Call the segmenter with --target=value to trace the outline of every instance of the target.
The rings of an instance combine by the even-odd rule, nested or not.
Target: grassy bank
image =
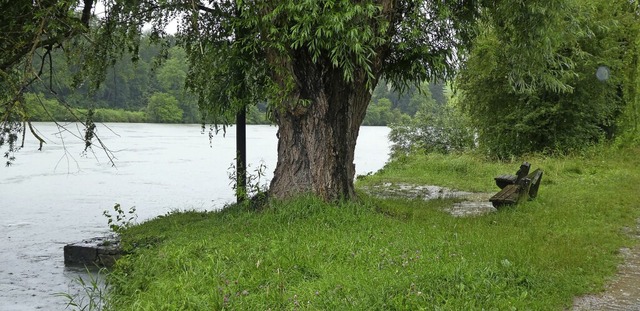
[[[127,230],[123,236],[124,243],[136,246],[135,253],[120,260],[110,277],[112,292],[109,302],[113,310],[264,310],[273,309],[364,310],[523,310],[561,310],[570,305],[574,296],[600,290],[619,262],[618,250],[633,243],[627,234],[640,216],[640,149],[617,150],[597,149],[587,155],[562,158],[528,157],[534,168],[541,167],[545,172],[538,199],[476,218],[455,218],[441,210],[454,202],[450,200],[423,201],[400,199],[378,199],[364,196],[361,202],[328,205],[306,196],[287,203],[276,203],[262,212],[249,212],[238,206],[216,213],[184,212],[158,218]],[[403,158],[391,163],[380,173],[357,181],[360,186],[397,182],[439,185],[474,191],[496,191],[492,178],[496,174],[514,172],[520,163],[493,163],[470,155],[452,156],[427,155]]]

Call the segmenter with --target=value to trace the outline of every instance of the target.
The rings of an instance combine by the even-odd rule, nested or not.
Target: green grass
[[[451,200],[424,201],[400,199],[377,199],[364,196],[358,203],[325,204],[312,197],[303,197],[284,203],[276,202],[262,212],[252,212],[236,206],[216,213],[183,212],[158,218],[127,230],[123,236],[124,244],[137,246],[133,254],[120,260],[109,277],[111,289],[109,301],[112,310],[298,310],[561,310],[571,305],[574,296],[601,290],[605,281],[613,275],[620,260],[619,249],[632,243],[623,228],[636,228],[636,221],[640,216],[638,197],[640,193],[640,149],[617,150],[600,148],[586,155],[560,158],[529,157],[533,168],[541,167],[545,172],[538,199],[517,206],[505,208],[496,213],[474,218],[454,218],[441,210],[452,204]],[[493,163],[471,155],[448,156],[426,155],[403,158],[391,163],[380,173],[360,180],[357,185],[372,185],[393,182],[443,185],[463,190],[496,191],[492,178],[495,174],[516,172],[521,158],[509,163]]]

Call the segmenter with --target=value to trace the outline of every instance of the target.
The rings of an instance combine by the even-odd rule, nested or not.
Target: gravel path
[[[624,258],[624,262],[619,266],[617,274],[614,278],[606,287],[605,291],[599,294],[579,297],[574,300],[573,311],[607,311],[611,310],[630,311],[640,311],[640,244],[631,249],[625,247],[620,251]],[[630,233],[640,240],[640,222],[635,232]]]

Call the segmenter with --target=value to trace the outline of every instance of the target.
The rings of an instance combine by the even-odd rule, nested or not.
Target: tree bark
[[[355,71],[353,82],[346,82],[341,69],[333,67],[328,60],[314,63],[305,55],[296,55],[291,62],[291,70],[296,86],[291,100],[275,113],[278,130],[278,161],[270,187],[270,195],[277,198],[288,198],[298,194],[311,193],[327,201],[355,198],[354,181],[355,174],[354,153],[360,126],[364,118],[371,96],[364,71]],[[300,99],[306,100],[308,104],[297,104]]]

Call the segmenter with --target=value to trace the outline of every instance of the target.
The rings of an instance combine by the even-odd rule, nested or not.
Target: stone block
[[[112,266],[122,253],[118,238],[113,236],[109,236],[107,237],[98,237],[81,241],[76,243],[69,244],[64,246],[64,261],[66,266],[79,265]]]

